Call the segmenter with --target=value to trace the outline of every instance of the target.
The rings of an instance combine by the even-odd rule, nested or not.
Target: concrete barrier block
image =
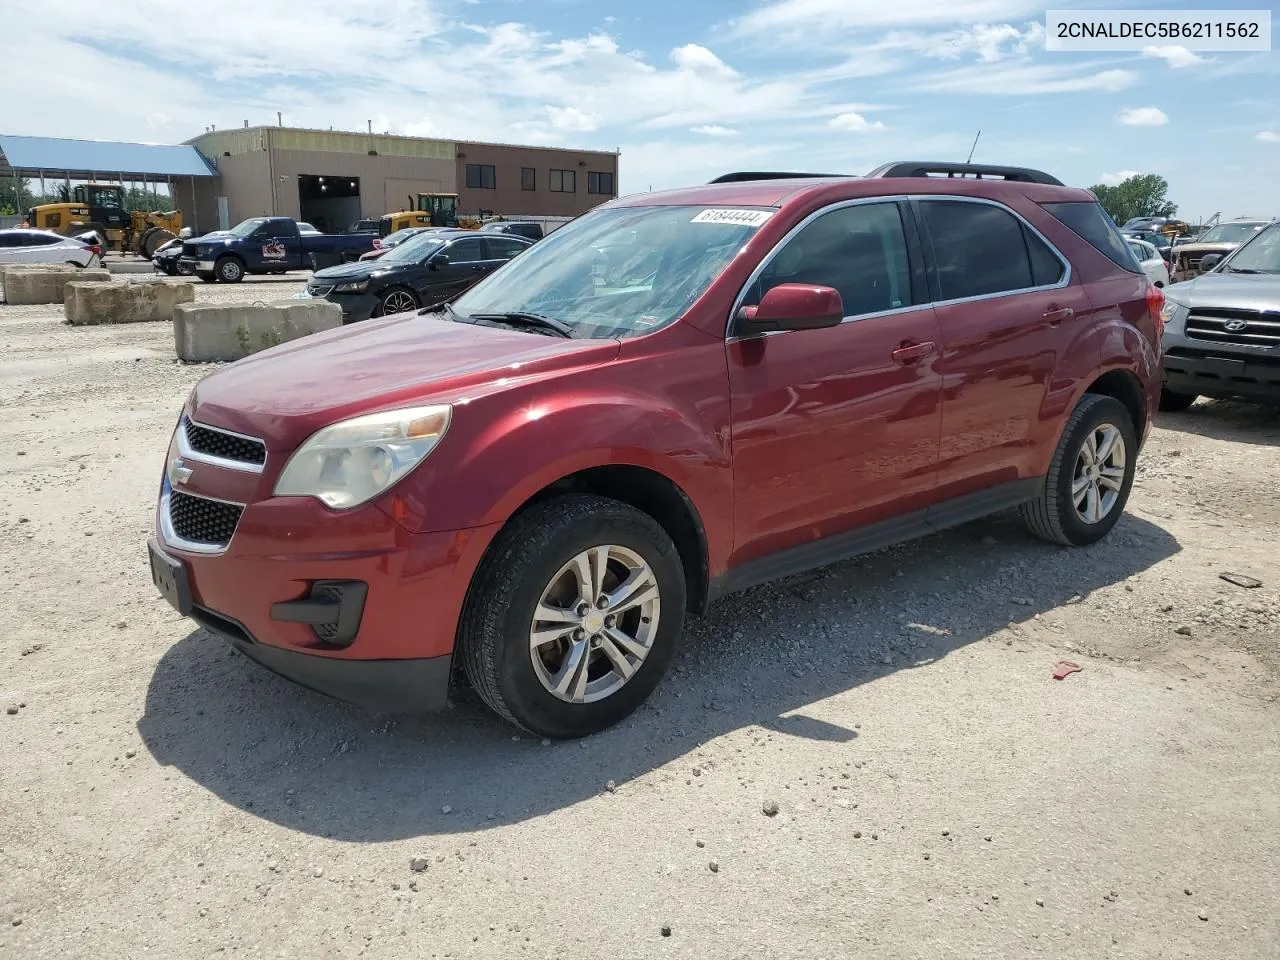
[[[237,360],[279,344],[343,325],[340,306],[324,300],[296,301],[290,300],[266,304],[180,304],[174,310],[175,351],[179,360],[194,363]]]
[[[73,325],[92,325],[163,321],[172,321],[176,305],[194,302],[194,286],[189,283],[169,283],[155,282],[133,283],[126,282],[96,283],[68,282],[65,286],[65,312],[67,321]]]
[[[111,282],[112,277],[108,270],[99,268],[81,269],[60,266],[35,268],[22,266],[6,268],[0,278],[4,287],[5,301],[12,305],[52,304],[64,302],[64,288],[70,280],[87,284]]]

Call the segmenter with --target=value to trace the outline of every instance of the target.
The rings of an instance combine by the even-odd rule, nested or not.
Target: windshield
[[[415,262],[423,260],[444,243],[443,239],[436,235],[430,234],[420,234],[397,244],[379,259],[383,262]]]
[[[1252,237],[1266,225],[1262,223],[1239,223],[1237,224],[1221,224],[1208,230],[1197,239],[1196,243],[1242,243]]]
[[[265,218],[253,218],[242,221],[229,231],[230,234],[239,238],[246,238],[252,235],[258,227],[267,222]]]
[[[395,232],[384,238],[381,242],[384,248],[391,248],[399,245],[424,231],[420,228],[407,228]]]
[[[557,230],[470,289],[454,304],[457,314],[537,313],[567,323],[579,337],[628,337],[649,333],[677,319],[702,294],[773,211],[761,208],[711,209],[700,206],[625,206],[588,213]]]
[[[1258,272],[1272,274],[1280,274],[1280,224],[1275,224],[1256,234],[1252,240],[1239,248],[1223,267],[1222,272]]]

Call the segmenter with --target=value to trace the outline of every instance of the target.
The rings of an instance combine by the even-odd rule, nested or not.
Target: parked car
[[[1193,242],[1180,244],[1174,248],[1171,278],[1175,283],[1193,279],[1206,269],[1201,262],[1207,255],[1216,254],[1220,258],[1230,253],[1268,225],[1272,221],[1256,219],[1238,219],[1219,224],[1207,230]]]
[[[306,222],[299,221],[297,224],[299,234],[303,236],[316,235],[320,235],[321,231],[311,224]]]
[[[396,231],[383,238],[375,238],[373,242],[373,249],[361,255],[359,261],[366,261],[379,259],[390,250],[407,240],[424,232],[444,228],[421,227],[411,227]]]
[[[413,310],[452,298],[532,245],[522,237],[484,236],[475,231],[452,228],[430,228],[395,247],[373,262],[358,262],[317,271],[309,278],[304,297],[326,298],[342,307],[344,324]]]
[[[1169,274],[1167,265],[1159,250],[1151,243],[1131,237],[1126,237],[1126,241],[1140,263],[1148,277],[1156,287],[1166,287],[1169,283]]]
[[[239,282],[247,274],[267,274],[307,268],[314,269],[350,260],[371,249],[374,236],[370,234],[352,234],[330,235],[300,231],[298,223],[288,217],[258,217],[245,220],[231,230],[183,241],[182,260],[191,261],[191,269],[203,282]]]
[[[1167,262],[1171,261],[1174,241],[1165,233],[1156,230],[1122,229],[1121,232],[1125,237],[1142,241],[1154,247],[1159,255]]]
[[[1163,368],[1162,411],[1186,410],[1200,396],[1219,398],[1239,397],[1272,402],[1280,400],[1280,221],[1264,228],[1224,258],[1209,253],[1202,262],[1205,271],[1191,281],[1172,285],[1166,290]]]
[[[378,236],[381,232],[381,219],[367,218],[369,219],[360,219],[352,222],[344,232],[348,234],[360,234],[371,233]]]
[[[79,267],[94,267],[101,263],[102,246],[90,244],[78,239],[39,229],[12,228],[14,229],[0,229],[0,264],[67,264]]]
[[[481,226],[481,232],[496,233],[520,236],[535,242],[543,238],[544,232],[541,224],[534,221],[494,221]]]
[[[746,179],[611,200],[546,237],[445,305],[321,333],[266,350],[203,378],[183,406],[166,460],[150,554],[153,580],[171,604],[254,660],[313,689],[387,713],[443,707],[455,667],[498,714],[541,737],[580,737],[618,722],[646,699],[672,660],[687,617],[727,593],[1015,507],[1035,536],[1079,547],[1103,539],[1121,516],[1160,393],[1160,291],[1153,287],[1092,195],[1034,170],[963,164],[891,164],[859,179]],[[652,271],[600,284],[590,269],[610,237],[633,233],[632,246],[655,252]],[[387,254],[422,266],[437,248],[518,240],[475,234],[418,237]],[[360,284],[387,258],[332,280]]]

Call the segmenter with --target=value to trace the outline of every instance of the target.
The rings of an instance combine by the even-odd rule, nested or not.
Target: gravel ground
[[[1004,517],[726,599],[692,625],[673,674],[630,722],[586,742],[553,745],[515,735],[467,696],[440,717],[377,719],[277,680],[179,618],[153,592],[144,552],[164,451],[184,394],[209,368],[176,365],[165,324],[69,329],[54,307],[0,307],[0,810],[0,957],[434,957],[961,958],[1274,958],[1280,941],[1280,733],[1280,551],[1280,416],[1245,404],[1207,403],[1162,420],[1142,458],[1128,514],[1105,544],[1074,552],[1035,542]],[[196,288],[199,300],[270,299],[299,289],[297,281]],[[1050,674],[1060,658],[1084,667],[1059,683]],[[1262,580],[1254,590],[1219,579],[1224,571]]]

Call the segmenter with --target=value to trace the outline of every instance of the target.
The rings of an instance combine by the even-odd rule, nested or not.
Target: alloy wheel
[[[397,290],[389,293],[383,300],[383,314],[392,314],[411,311],[417,307],[412,295],[406,292]]]
[[[1072,499],[1077,516],[1086,523],[1098,523],[1108,516],[1120,497],[1124,485],[1127,453],[1124,439],[1119,429],[1112,424],[1104,422],[1097,425],[1087,436],[1078,453],[1072,483]]]
[[[649,564],[638,553],[617,545],[601,545],[583,551],[561,567],[541,594],[529,631],[530,654],[535,672],[546,691],[569,703],[589,703],[605,699],[625,685],[643,664],[657,635],[661,603],[658,582]]]

